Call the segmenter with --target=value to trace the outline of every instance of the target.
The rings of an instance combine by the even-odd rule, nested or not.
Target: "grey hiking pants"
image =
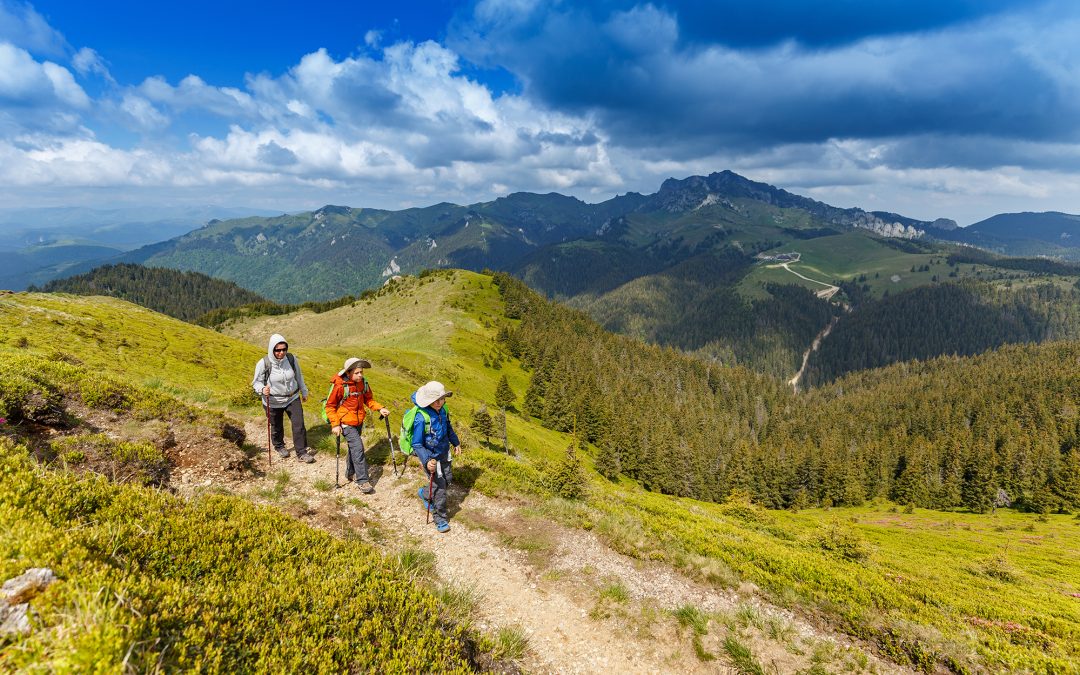
[[[290,420],[293,444],[297,455],[303,454],[307,448],[306,431],[301,401],[298,396],[284,408],[271,407],[269,410],[272,428],[272,444],[278,452],[287,456],[285,449],[284,432],[284,415],[288,414]]]
[[[354,476],[357,483],[369,482],[369,473],[364,446],[361,435],[361,427],[346,425],[342,425],[342,434],[347,442],[346,465],[346,477]]]
[[[449,520],[447,505],[447,495],[448,487],[452,479],[452,467],[450,460],[436,458],[437,466],[433,482],[425,464],[420,464],[432,489],[433,494],[428,494],[428,487],[424,488],[425,493],[432,504],[432,511],[435,523],[445,522]]]

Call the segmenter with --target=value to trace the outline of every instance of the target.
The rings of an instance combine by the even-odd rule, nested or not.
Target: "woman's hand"
[[[340,425],[336,425],[331,428],[331,431],[332,435],[336,436],[340,436],[342,430]]]
[[[263,388],[262,393],[265,397],[270,395],[270,385],[269,387],[268,385]]]
[[[384,407],[379,410],[380,416],[384,418],[388,416],[391,412],[386,408]]]

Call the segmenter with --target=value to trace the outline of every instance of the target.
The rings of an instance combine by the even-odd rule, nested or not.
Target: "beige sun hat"
[[[352,368],[358,364],[363,368],[368,369],[372,367],[370,362],[364,359],[352,357],[345,361],[343,369],[338,372],[338,376],[343,376]]]
[[[446,390],[443,384],[437,381],[430,381],[418,389],[415,395],[416,404],[422,407],[427,407],[440,398],[452,396],[452,392]]]

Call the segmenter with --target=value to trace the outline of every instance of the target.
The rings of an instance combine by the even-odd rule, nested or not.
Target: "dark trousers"
[[[361,426],[342,425],[342,434],[347,442],[346,477],[354,476],[357,483],[369,482],[369,471],[364,450],[364,446],[361,435]]]
[[[427,498],[432,504],[432,510],[436,524],[448,521],[449,517],[447,506],[447,491],[452,478],[452,467],[450,461],[446,458],[442,459],[436,458],[437,466],[433,482],[431,478],[432,473],[428,472],[426,464],[422,463],[421,467],[427,478],[433,494],[426,494]],[[424,492],[427,493],[427,487]]]
[[[298,456],[304,453],[307,447],[306,430],[303,411],[299,396],[283,408],[270,407],[270,412],[272,431],[271,435],[273,447],[279,452],[286,455],[284,436],[284,415],[288,414],[290,420],[293,445]]]

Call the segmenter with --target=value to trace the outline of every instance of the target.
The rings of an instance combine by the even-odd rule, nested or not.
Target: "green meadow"
[[[467,446],[459,468],[465,487],[527,505],[560,523],[592,531],[613,549],[641,559],[662,561],[697,579],[725,588],[754,589],[770,601],[861,639],[892,660],[926,671],[1080,673],[1080,518],[1063,514],[1036,515],[1000,509],[994,515],[910,509],[883,502],[856,508],[805,509],[797,512],[767,511],[737,496],[722,505],[650,493],[626,478],[608,482],[591,470],[599,449],[586,446],[587,490],[584,500],[561,499],[551,474],[573,440],[512,409],[506,417],[511,454],[502,453],[501,442],[487,446],[468,429],[473,410],[484,404],[493,409],[496,384],[505,374],[520,403],[530,376],[494,340],[500,325],[509,322],[490,277],[469,272],[442,271],[393,283],[367,299],[320,314],[307,312],[237,321],[216,334],[115,300],[24,294],[0,297],[0,317],[5,326],[0,355],[72,356],[102,374],[173,394],[184,401],[241,416],[262,414],[256,402],[241,395],[271,332],[282,332],[300,358],[314,399],[306,405],[312,436],[327,449],[332,448],[315,410],[333,375],[347,356],[361,356],[374,362],[368,376],[377,398],[391,407],[396,422],[412,391],[428,379],[439,379],[456,393],[448,403]],[[830,246],[879,246],[881,254],[874,263],[883,275],[901,254],[909,268],[912,258],[857,234],[799,242],[806,268],[828,279],[875,270],[842,269],[829,257]]]
[[[795,251],[800,254],[800,261],[790,264],[791,270],[811,279],[831,284],[836,281],[856,281],[869,286],[871,295],[879,298],[886,293],[893,294],[928,284],[938,281],[966,279],[1028,283],[1035,275],[1024,271],[993,268],[985,265],[961,264],[950,266],[946,261],[949,252],[921,253],[904,252],[886,245],[883,240],[865,232],[855,231],[805,240],[789,239],[763,253],[773,255]],[[814,291],[822,290],[825,286],[804,280],[772,263],[759,263],[738,284],[739,292],[749,297],[764,297],[766,283],[796,284]],[[1074,279],[1065,277],[1061,283],[1071,283]]]

